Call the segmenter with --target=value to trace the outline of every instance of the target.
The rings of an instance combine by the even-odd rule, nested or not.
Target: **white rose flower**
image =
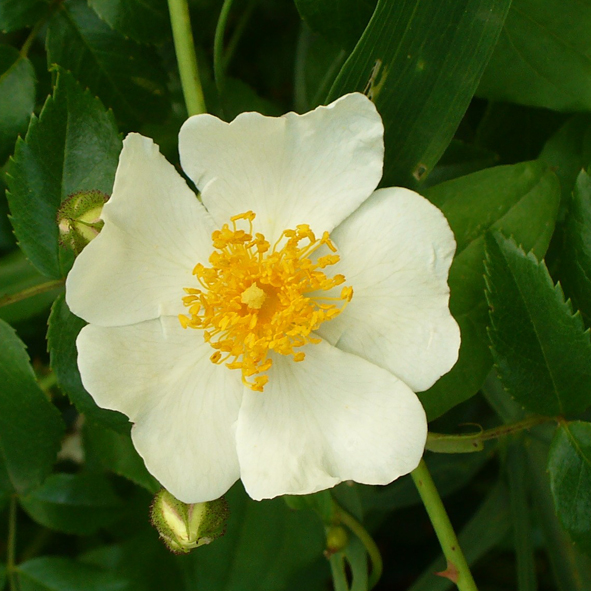
[[[458,357],[459,329],[449,311],[447,277],[455,249],[454,237],[442,213],[421,196],[402,187],[375,190],[383,170],[383,124],[373,104],[362,94],[351,94],[302,116],[290,112],[279,119],[245,112],[228,124],[208,114],[189,118],[180,131],[181,166],[201,192],[202,203],[150,139],[131,133],[124,142],[111,198],[103,208],[104,229],[79,255],[67,280],[67,302],[73,312],[89,323],[78,336],[78,363],[84,385],[100,407],[124,412],[134,424],[131,438],[149,470],[175,497],[188,504],[219,498],[239,477],[252,499],[312,493],[346,480],[383,485],[415,469],[422,455],[427,431],[425,412],[414,392],[425,390],[452,367]]]

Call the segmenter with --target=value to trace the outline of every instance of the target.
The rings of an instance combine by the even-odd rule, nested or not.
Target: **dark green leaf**
[[[36,22],[42,18],[47,10],[48,0],[0,0],[0,30],[3,32],[11,32],[25,27],[32,26]]]
[[[591,109],[591,63],[588,58],[591,42],[588,33],[591,23],[591,7],[588,3],[577,0],[513,0],[502,34],[481,81],[478,94],[489,99],[506,101],[564,111],[587,110]]]
[[[2,107],[0,111],[0,165],[12,153],[17,136],[25,133],[35,105],[35,89],[36,81],[34,69],[31,63],[26,57],[22,57],[18,51],[12,47],[5,45],[0,45],[0,103]]]
[[[346,49],[352,49],[360,38],[376,7],[376,0],[294,0],[300,14],[312,30],[322,35],[328,40]]]
[[[498,483],[491,491],[477,511],[459,534],[459,542],[469,565],[473,564],[504,539],[511,526],[510,505],[508,492],[505,486]],[[446,591],[454,586],[450,580],[442,577],[437,577],[434,573],[443,571],[447,568],[442,556],[428,566],[420,577],[408,591]]]
[[[0,259],[0,298],[18,293],[26,289],[41,285],[47,281],[26,259],[23,253],[18,250]],[[47,310],[58,295],[62,292],[63,288],[58,287],[53,289],[11,304],[0,307],[0,318],[10,323],[26,319]]]
[[[71,559],[57,556],[51,556],[32,559],[19,565],[17,569],[20,591],[134,591],[126,579],[117,576],[94,566],[77,562]]]
[[[141,43],[157,43],[163,41],[166,37],[171,35],[167,5],[165,0],[89,0],[89,4],[101,18],[113,28],[125,36]]]
[[[6,582],[6,567],[2,564],[0,562],[0,589],[3,589]]]
[[[577,421],[570,423],[563,423],[557,430],[551,445],[548,461],[548,469],[550,476],[551,489],[557,514],[563,526],[575,542],[586,554],[591,555],[591,423]]]
[[[54,96],[48,98],[39,118],[33,118],[24,141],[19,139],[14,156],[9,165],[7,176],[10,191],[8,195],[14,229],[22,249],[33,264],[44,274],[53,278],[60,278],[67,272],[66,263],[62,264],[58,242],[57,211],[62,200],[72,193],[87,189],[94,189],[110,194],[121,145],[112,114],[104,109],[100,102],[87,91],[83,91],[68,72],[59,71]]]
[[[572,299],[574,304],[581,312],[589,325],[591,321],[591,177],[583,170],[578,177],[573,195],[569,205],[564,231],[564,250],[562,259],[561,274],[562,283],[567,293]]]
[[[134,448],[129,432],[125,433],[116,432],[111,429],[87,422],[84,428],[86,448],[88,453],[92,453],[96,457],[103,467],[136,483],[152,493],[158,492],[161,486],[155,478],[149,474],[142,459]]]
[[[417,186],[433,168],[447,147],[467,108],[501,30],[503,21],[510,4],[509,0],[458,0],[454,2],[441,2],[437,0],[380,0],[365,32],[338,76],[328,98],[333,99],[348,92],[365,90],[375,103],[384,121],[386,151],[383,183],[387,185]]]
[[[460,326],[462,338],[459,360],[451,371],[445,375],[429,390],[419,394],[430,419],[438,417],[457,404],[475,394],[482,385],[492,365],[486,329],[489,320],[484,292],[484,233],[490,229],[499,230],[515,237],[526,249],[533,249],[538,256],[543,256],[553,233],[560,197],[560,188],[555,175],[541,162],[535,161],[511,166],[502,166],[488,169],[438,185],[425,191],[425,196],[442,210],[449,222],[457,241],[456,255],[450,271],[449,283],[451,291],[450,309]]]
[[[166,77],[156,52],[152,48],[141,46],[125,38],[102,21],[88,6],[85,0],[66,0],[52,18],[49,25],[47,39],[48,64],[57,64],[71,71],[80,82],[86,85],[108,106],[113,108],[118,117],[134,122],[144,119],[160,120],[165,116],[168,104],[166,97]]]
[[[76,339],[85,322],[70,312],[63,296],[55,300],[50,317],[47,336],[51,367],[56,375],[58,383],[71,400],[80,413],[84,413],[87,418],[115,429],[122,433],[129,433],[129,423],[127,417],[118,412],[99,408],[83,386],[77,364]]]
[[[239,114],[246,111],[254,111],[271,116],[277,116],[281,115],[281,110],[269,101],[260,97],[253,88],[238,79],[232,78],[226,78],[224,81],[224,89],[221,98],[221,103],[223,107],[224,115],[228,121],[232,120]]]
[[[121,502],[115,494],[108,481],[102,476],[95,474],[85,473],[74,475],[61,473],[50,475],[42,486],[26,496],[20,497],[20,504],[35,521],[51,529],[71,534],[84,535],[91,534],[115,521],[120,515]]]
[[[324,548],[324,534],[320,519],[313,512],[302,511],[294,512],[288,509],[282,499],[254,502],[246,496],[240,484],[231,489],[227,496],[230,509],[230,517],[226,534],[215,542],[181,559],[185,564],[187,576],[187,588],[202,588],[208,591],[239,591],[254,589],[258,591],[282,591],[292,576],[299,570],[321,555]],[[228,560],[229,555],[233,557],[232,561]]]
[[[560,181],[562,191],[563,205],[570,198],[576,179],[582,168],[586,168],[591,162],[591,116],[587,114],[580,114],[572,117],[548,140],[540,154],[539,158],[548,164],[556,173]]]
[[[496,233],[486,237],[487,298],[490,306],[491,326],[489,330],[493,356],[502,382],[509,392],[518,402],[531,411],[550,416],[581,412],[591,403],[591,343],[580,316],[572,314],[572,307],[566,301],[559,285],[555,287],[544,263],[540,263],[532,253],[527,254],[511,240]]]
[[[57,410],[47,399],[37,384],[24,346],[11,327],[0,319],[0,385],[0,451],[12,485],[17,492],[23,494],[40,485],[50,471],[55,460],[64,426]]]

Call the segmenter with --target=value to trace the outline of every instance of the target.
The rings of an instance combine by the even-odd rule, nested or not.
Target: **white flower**
[[[77,341],[82,381],[99,406],[124,412],[134,424],[131,436],[149,471],[177,498],[189,504],[219,498],[239,477],[253,499],[315,492],[346,480],[383,485],[414,469],[422,456],[427,431],[425,414],[414,392],[427,389],[457,361],[459,329],[449,313],[447,275],[455,249],[454,237],[442,213],[418,194],[402,188],[375,189],[382,175],[383,125],[372,103],[362,94],[352,94],[302,116],[291,113],[277,119],[246,112],[229,124],[207,114],[189,118],[180,131],[181,166],[201,192],[202,204],[150,139],[131,133],[124,142],[112,196],[103,209],[104,228],[77,259],[67,281],[67,301],[73,312],[88,322]],[[239,240],[253,225],[251,244]]]

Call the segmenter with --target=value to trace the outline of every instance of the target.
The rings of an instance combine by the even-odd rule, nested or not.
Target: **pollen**
[[[272,366],[271,352],[292,357],[294,362],[305,360],[304,345],[320,343],[320,339],[313,334],[322,323],[338,316],[351,299],[354,292],[350,286],[344,286],[345,278],[341,273],[332,275],[324,271],[340,260],[327,231],[318,240],[308,225],[303,224],[284,231],[274,245],[270,244],[262,234],[253,232],[254,213],[250,211],[231,218],[231,225],[227,224],[212,234],[213,251],[209,259],[210,266],[196,265],[192,272],[200,287],[186,287],[183,302],[188,309],[187,315],[178,315],[182,327],[202,330],[205,341],[215,350],[210,358],[213,363],[224,364],[231,369],[241,370],[243,383],[252,390],[262,392],[269,378],[266,373]]]

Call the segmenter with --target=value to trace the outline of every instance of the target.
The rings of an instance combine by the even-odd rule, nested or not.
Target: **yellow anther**
[[[188,311],[188,316],[180,315],[179,320],[183,328],[203,329],[204,340],[216,351],[209,358],[216,364],[225,363],[228,368],[241,370],[243,383],[252,390],[262,392],[269,378],[262,374],[272,367],[270,352],[291,356],[296,363],[305,360],[305,352],[296,350],[307,344],[317,344],[321,340],[312,334],[324,322],[336,317],[352,298],[352,287],[343,287],[339,295],[334,295],[334,288],[346,281],[343,275],[328,276],[322,270],[339,262],[339,255],[333,254],[315,257],[314,253],[323,245],[336,254],[336,249],[326,231],[318,240],[307,223],[298,225],[295,230],[287,228],[273,246],[259,233],[253,234],[254,213],[250,211],[231,218],[231,227],[227,224],[212,234],[213,251],[209,259],[210,268],[198,263],[193,272],[201,288],[185,288],[182,300]],[[248,231],[238,228],[237,222],[243,220],[248,223]],[[322,297],[321,292],[333,290],[331,297]]]

